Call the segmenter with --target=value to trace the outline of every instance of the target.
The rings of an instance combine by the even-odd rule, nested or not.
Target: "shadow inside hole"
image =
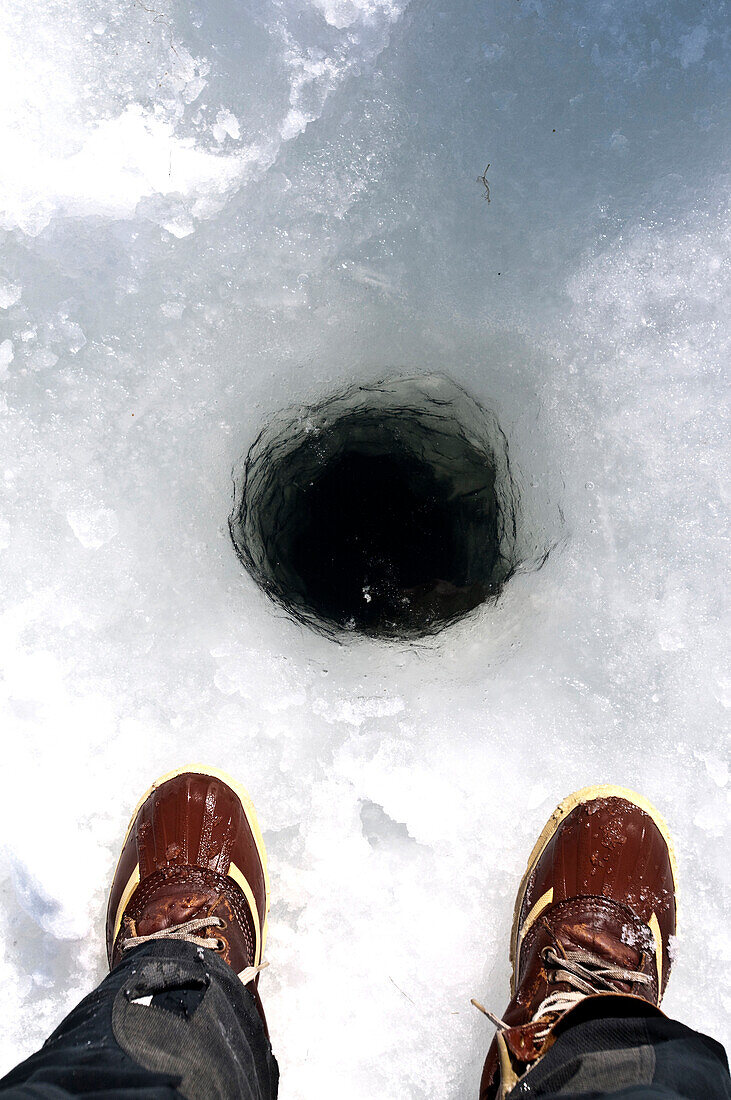
[[[327,632],[353,630],[376,637],[407,638],[432,634],[497,594],[515,568],[516,504],[505,439],[494,418],[448,378],[434,376],[402,378],[354,388],[314,406],[280,415],[258,437],[235,476],[235,500],[229,528],[241,562],[269,595],[300,620]]]

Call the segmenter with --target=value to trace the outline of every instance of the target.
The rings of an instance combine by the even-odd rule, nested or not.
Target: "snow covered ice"
[[[32,1051],[104,972],[102,911],[129,811],[155,775],[195,759],[230,770],[252,791],[265,831],[273,882],[269,962],[261,987],[282,1072],[282,1100],[473,1097],[491,1031],[468,998],[501,1012],[508,998],[508,934],[515,890],[535,837],[561,796],[588,782],[617,782],[643,791],[668,818],[681,861],[680,929],[666,1010],[728,1043],[728,680],[723,661],[728,304],[722,297],[728,259],[723,5],[532,0],[445,4],[423,0],[194,0],[190,3],[10,0],[3,5],[0,45],[0,368],[2,616],[0,693],[4,750],[2,897],[3,1071]],[[434,638],[411,644],[322,638],[277,610],[240,566],[228,535],[233,467],[274,413],[389,374],[444,371],[492,411],[507,434],[525,524],[555,548],[542,568],[517,573],[499,598]]]

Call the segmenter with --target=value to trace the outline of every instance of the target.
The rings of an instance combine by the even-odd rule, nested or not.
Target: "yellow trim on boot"
[[[519,1078],[515,1071],[505,1039],[499,1030],[496,1035],[499,1055],[499,1091],[497,1100],[504,1100],[516,1085],[518,1084]]]
[[[552,902],[554,893],[553,887],[550,887],[536,902],[528,914],[521,927],[520,934],[520,941],[524,938],[530,928],[541,913]]]
[[[227,874],[241,889],[245,896],[251,912],[255,928],[255,951],[254,960],[252,965],[256,967],[260,964],[264,946],[263,941],[261,924],[255,898],[250,885],[238,866],[232,861],[229,867]]]
[[[648,921],[648,925],[653,936],[655,944],[655,954],[658,984],[658,1005],[662,997],[663,959],[663,941],[658,919],[654,911]]]
[[[121,895],[115,916],[114,928],[112,944],[115,944],[120,930],[124,912],[133,894],[140,882],[140,872],[139,863],[137,863]]]

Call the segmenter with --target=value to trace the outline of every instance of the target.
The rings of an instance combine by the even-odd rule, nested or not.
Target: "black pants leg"
[[[206,1100],[277,1100],[278,1069],[253,997],[216,955],[183,942],[158,942],[138,947],[67,1017],[42,1048],[0,1081],[2,1100],[63,1100],[80,1095],[95,1100],[170,1100],[177,1097]],[[526,1097],[586,1099],[616,1097],[631,1100],[731,1100],[731,1084],[724,1049],[713,1040],[626,998],[606,998],[587,1002],[568,1016],[555,1044],[510,1094],[510,1100]]]
[[[181,941],[160,941],[139,946],[64,1020],[42,1048],[0,1081],[1,1100],[61,1100],[82,1095],[90,1100],[167,1100],[182,1097],[192,1100],[276,1100],[279,1071],[253,998],[226,964],[212,952]]]
[[[724,1048],[716,1041],[666,1017],[651,1005],[643,1006],[634,999],[605,997],[585,1002],[566,1017],[553,1046],[509,1094],[509,1100],[532,1097],[548,1100],[592,1100],[599,1097],[627,1100],[731,1100],[731,1082]]]

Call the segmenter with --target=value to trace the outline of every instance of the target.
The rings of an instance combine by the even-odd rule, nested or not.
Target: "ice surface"
[[[1,15],[0,414],[3,448],[1,685],[3,745],[2,1068],[30,1052],[104,971],[102,924],[106,890],[129,811],[155,774],[198,757],[234,772],[252,790],[265,830],[274,882],[269,962],[262,986],[287,1098],[472,1098],[490,1031],[469,996],[500,1012],[507,998],[508,932],[514,891],[536,833],[559,798],[581,783],[611,781],[636,787],[660,805],[676,836],[682,878],[681,921],[667,1011],[728,1040],[728,677],[723,660],[727,316],[724,142],[723,6],[676,1],[390,3],[385,0],[195,0],[190,4],[8,0]],[[232,467],[273,412],[397,369],[447,372],[495,413],[507,434],[529,524],[557,546],[542,570],[513,577],[499,602],[425,644],[397,646],[360,640],[341,647],[286,620],[242,571],[228,538]],[[489,162],[490,204],[479,178]]]

